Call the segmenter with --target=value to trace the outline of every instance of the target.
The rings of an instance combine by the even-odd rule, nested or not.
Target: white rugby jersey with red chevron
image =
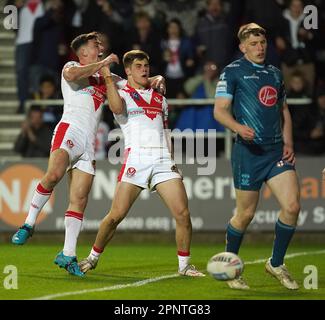
[[[119,115],[114,114],[114,116],[123,131],[125,143],[125,148],[163,148],[168,150],[168,146],[164,129],[164,123],[167,122],[168,112],[168,107],[167,100],[160,94],[151,88],[145,89],[135,89],[126,84],[125,88],[118,90],[121,97],[125,102],[125,109],[124,113]]]
[[[94,138],[96,135],[100,118],[101,117],[102,107],[106,99],[106,86],[103,77],[98,72],[89,77],[75,81],[68,81],[64,79],[62,70],[61,81],[61,86],[64,102],[64,109],[61,121],[62,122],[73,124],[88,134],[90,138]],[[75,61],[71,61],[66,63],[63,70],[67,67],[80,66],[81,64]],[[121,88],[125,86],[127,80],[120,80],[117,85]]]

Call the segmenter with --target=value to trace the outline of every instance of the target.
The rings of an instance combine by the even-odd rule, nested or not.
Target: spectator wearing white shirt
[[[15,56],[16,74],[19,106],[17,113],[25,113],[24,105],[29,95],[29,68],[32,56],[33,38],[33,28],[36,19],[44,15],[44,7],[41,0],[27,0],[23,1],[19,0],[8,1],[8,4],[14,4],[19,10],[19,17],[18,15],[19,26],[17,33],[15,42],[16,48]]]

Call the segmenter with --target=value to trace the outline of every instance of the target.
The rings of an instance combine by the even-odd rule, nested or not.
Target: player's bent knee
[[[242,229],[246,229],[249,224],[250,224],[254,217],[254,212],[237,212],[231,219],[230,221],[233,226],[242,230]]]
[[[57,171],[51,171],[46,174],[45,178],[48,183],[52,185],[56,185],[61,179],[63,175],[61,172]]]
[[[288,204],[285,208],[285,212],[290,216],[298,216],[299,213],[301,208],[300,209],[300,205],[298,201],[293,201],[295,202],[288,203]]]
[[[129,206],[123,205],[124,204],[119,204],[115,203],[111,209],[109,213],[110,216],[113,217],[124,220],[124,218],[127,214],[129,210]]]
[[[183,209],[176,210],[174,214],[174,216],[177,222],[184,224],[190,223],[190,214],[188,208],[181,208]]]
[[[70,198],[70,205],[76,207],[80,208],[80,210],[84,210],[86,207],[88,200],[88,196],[81,197],[73,196],[71,197]]]
[[[234,218],[238,221],[240,221],[240,224],[244,224],[247,225],[251,222],[254,217],[255,212],[253,212],[249,210],[250,211],[245,211],[237,212]]]

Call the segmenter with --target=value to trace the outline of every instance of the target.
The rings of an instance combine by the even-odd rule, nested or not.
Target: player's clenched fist
[[[255,136],[255,131],[251,128],[247,126],[243,125],[240,125],[237,131],[238,134],[245,140],[253,140]]]
[[[292,146],[284,145],[283,150],[283,160],[287,161],[288,163],[295,164],[295,156],[294,151]]]
[[[160,76],[156,76],[154,80],[151,83],[152,88],[156,89],[159,92],[164,95],[165,95],[166,91],[166,85],[164,77]]]
[[[109,66],[110,64],[116,62],[114,63],[119,63],[119,59],[117,55],[115,54],[110,54],[109,56],[105,58],[102,62],[103,62],[103,66]]]

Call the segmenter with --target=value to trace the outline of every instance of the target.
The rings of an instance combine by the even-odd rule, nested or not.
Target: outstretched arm
[[[81,79],[90,77],[92,75],[98,71],[103,67],[105,66],[109,66],[112,62],[117,62],[113,59],[112,61],[112,56],[116,56],[114,55],[110,55],[101,61],[87,65],[82,66],[70,66],[72,67],[67,66],[63,71],[63,77],[68,81],[75,81]]]

